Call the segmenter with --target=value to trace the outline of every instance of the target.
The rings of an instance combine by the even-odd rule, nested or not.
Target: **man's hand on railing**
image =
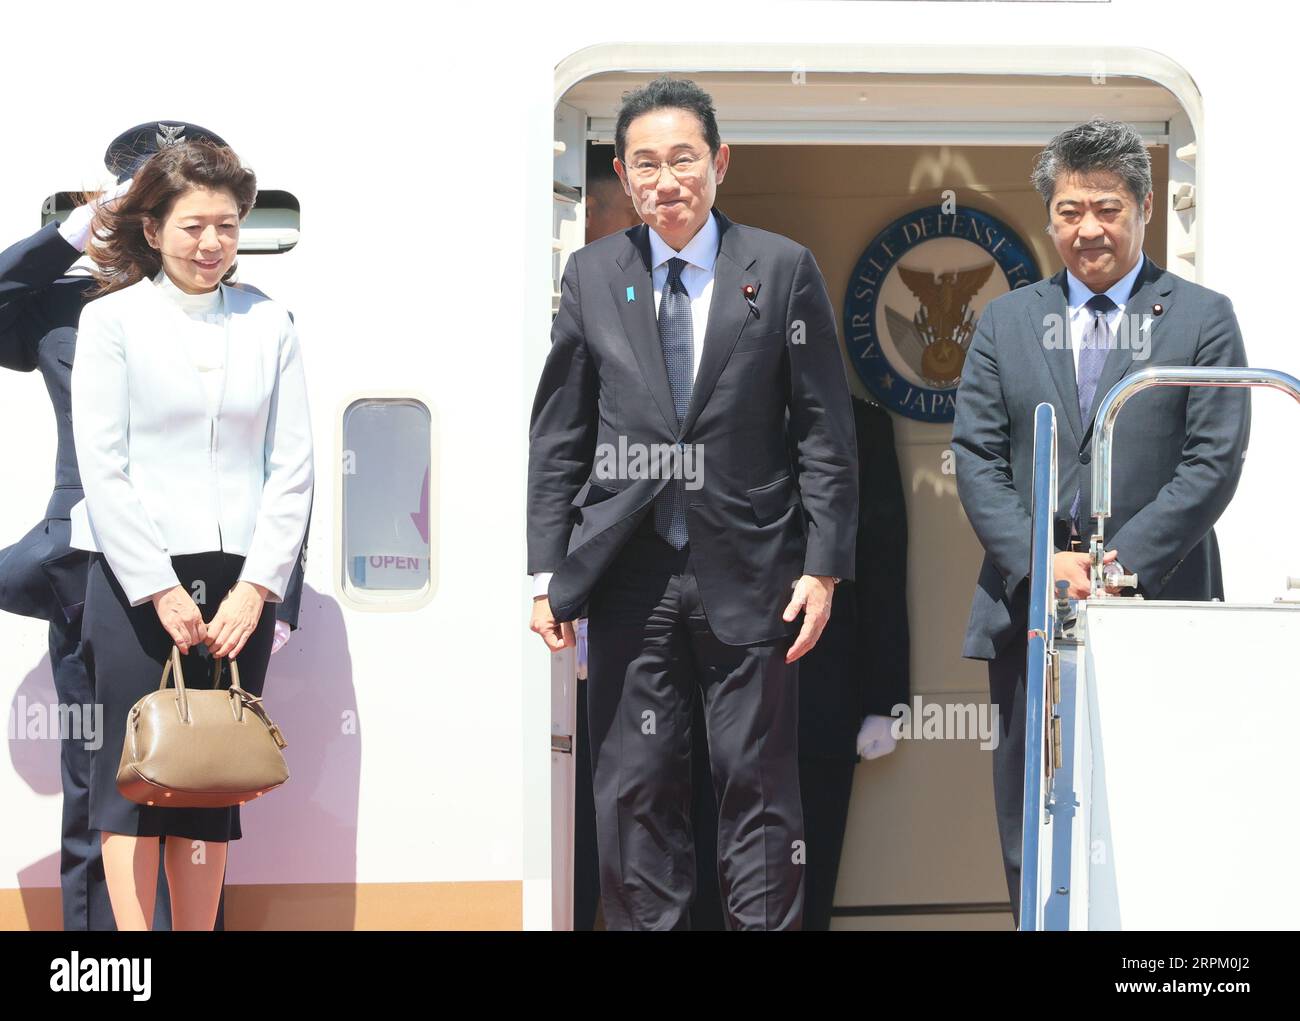
[[[1054,556],[1054,581],[1066,580],[1069,584],[1068,597],[1075,599],[1085,599],[1091,594],[1090,572],[1091,568],[1091,555],[1087,553],[1057,552]],[[1108,564],[1116,561],[1117,552],[1112,550],[1104,553],[1103,564]]]

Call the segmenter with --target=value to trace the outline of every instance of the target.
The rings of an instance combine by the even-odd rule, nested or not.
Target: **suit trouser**
[[[103,866],[99,832],[89,830],[89,782],[92,734],[62,734],[60,745],[60,761],[62,788],[60,879],[64,931],[113,931],[115,927]],[[93,689],[80,653],[81,622],[79,617],[71,622],[61,619],[51,621],[49,628],[49,652],[57,700],[60,705],[77,709],[94,704]]]
[[[718,877],[728,928],[797,929],[802,924],[802,865],[798,864],[803,832],[797,761],[798,708],[797,665],[783,661],[793,637],[747,646],[727,646],[711,632],[700,596],[689,546],[678,552],[644,528],[630,539],[589,597],[588,709],[604,916],[608,929],[689,929],[697,866],[692,831],[691,749],[694,699],[702,697],[711,755],[711,774],[718,807]]]
[[[717,868],[717,806],[711,776],[703,698],[694,700],[691,765],[693,798],[692,829],[696,861],[696,892],[690,908],[690,929],[706,931],[722,931],[726,929],[718,887]],[[600,894],[600,876],[596,845],[595,810],[591,781],[591,758],[588,735],[586,686],[588,682],[580,679],[577,683],[577,719],[578,741],[575,751],[576,785],[574,833],[574,931],[584,931],[593,929]],[[807,808],[808,792],[801,773],[806,830],[813,827]],[[810,891],[813,881],[813,866],[805,865],[805,885]],[[804,927],[808,928],[808,913],[806,909]]]
[[[805,931],[828,931],[831,926],[834,897],[856,765],[852,760],[799,758],[801,801],[807,850],[804,868],[804,910],[801,928]],[[701,864],[697,871],[697,893],[691,909],[691,928],[720,930],[724,927],[716,874]],[[705,847],[712,847],[717,817],[711,784],[702,784],[696,779],[694,830],[697,850],[703,855]],[[696,752],[706,751],[697,741]]]
[[[718,813],[712,778],[704,700],[700,698],[695,700],[692,728],[692,830],[697,862],[695,895],[690,908],[690,925],[694,931],[725,931],[727,927],[718,881]]]
[[[692,829],[697,864],[695,896],[690,908],[690,927],[695,930],[724,931],[725,927],[717,876],[717,806],[711,776],[703,698],[694,701],[691,766],[693,798]],[[587,715],[587,680],[579,679],[577,683],[577,742],[575,750],[574,891],[574,931],[588,931],[593,929],[600,897],[600,880]],[[813,824],[808,812],[809,791],[800,769],[806,829],[812,831]],[[805,888],[810,891],[813,883],[814,864],[805,865]],[[806,909],[804,927],[808,928],[808,913]]]
[[[594,927],[600,896],[600,882],[597,847],[595,809],[591,782],[592,772],[587,716],[587,691],[589,680],[578,679],[576,683],[575,788],[574,815],[573,928],[577,931],[591,931]]]
[[[995,808],[1004,867],[1013,916],[1017,927],[1019,923],[1025,756],[1025,714],[1027,642],[1022,638],[1015,640],[988,664],[991,703],[997,710],[998,740],[992,753]]]

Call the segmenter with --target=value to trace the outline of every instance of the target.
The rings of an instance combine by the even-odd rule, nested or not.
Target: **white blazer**
[[[148,278],[88,303],[81,312],[71,380],[72,426],[85,497],[71,510],[71,546],[102,553],[133,607],[148,601],[153,594],[179,584],[171,556],[220,550],[246,556],[239,579],[267,587],[270,601],[281,602],[307,528],[314,478],[306,386],[296,330],[286,308],[258,293],[221,283],[228,319],[224,390],[215,418],[209,417],[203,383],[182,338],[189,324],[185,312]]]

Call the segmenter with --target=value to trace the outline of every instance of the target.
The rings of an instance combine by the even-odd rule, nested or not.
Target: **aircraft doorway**
[[[1055,132],[1098,113],[1137,125],[1151,148],[1156,201],[1145,250],[1153,261],[1190,277],[1195,273],[1194,205],[1173,212],[1169,195],[1195,181],[1192,124],[1172,92],[1136,76],[1099,88],[1089,76],[821,74],[809,70],[797,85],[789,72],[669,72],[693,79],[714,97],[723,141],[732,147],[731,163],[715,204],[733,220],[786,235],[811,249],[828,284],[853,397],[883,405],[892,422],[908,530],[906,593],[911,706],[960,706],[977,728],[964,739],[926,740],[919,720],[889,755],[857,763],[834,900],[833,928],[1011,928],[994,816],[990,756],[978,731],[989,712],[985,665],[960,658],[961,642],[982,551],[959,505],[950,453],[951,415],[940,400],[907,402],[897,380],[877,380],[851,332],[855,289],[874,243],[889,242],[891,228],[914,221],[913,235],[936,210],[995,225],[1027,258],[1028,270],[1008,273],[1015,261],[983,257],[1002,269],[975,283],[977,309],[1002,290],[1056,273],[1061,266],[1043,229],[1046,214],[1029,178],[1034,155]],[[567,89],[557,108],[555,291],[567,253],[584,239],[589,154],[611,144],[620,96],[657,72],[596,74]],[[553,915],[557,929],[572,925],[573,798],[570,792],[576,733],[571,697],[576,688],[573,660],[556,658],[552,748],[557,767],[552,795]],[[933,272],[958,272],[982,265],[975,246],[951,238],[914,259]],[[955,387],[959,362],[916,364],[915,392]],[[895,272],[882,284],[888,304],[925,303],[907,295]],[[907,373],[905,342],[896,339],[896,356]]]

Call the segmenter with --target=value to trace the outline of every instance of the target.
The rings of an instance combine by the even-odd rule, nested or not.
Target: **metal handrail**
[[[1114,425],[1119,412],[1132,397],[1143,390],[1159,386],[1205,387],[1263,387],[1281,390],[1300,402],[1300,379],[1277,370],[1236,367],[1193,367],[1161,366],[1142,370],[1117,382],[1106,395],[1098,407],[1092,445],[1092,515],[1095,521],[1090,546],[1093,563],[1092,586],[1099,595],[1105,593],[1101,573],[1104,520],[1112,515],[1112,457]]]
[[[1050,659],[1054,643],[1055,615],[1054,590],[1054,523],[1057,501],[1057,440],[1056,417],[1052,404],[1043,402],[1035,410],[1033,475],[1032,480],[1030,578],[1026,688],[1026,728],[1021,860],[1020,927],[1022,931],[1038,930],[1038,902],[1039,812],[1045,812],[1050,789],[1045,792],[1045,761],[1049,722]]]
[[[1038,871],[1040,847],[1039,819],[1050,819],[1051,782],[1048,755],[1052,692],[1051,673],[1055,650],[1056,606],[1054,595],[1054,522],[1057,506],[1057,440],[1055,411],[1046,401],[1035,408],[1031,525],[1030,581],[1027,661],[1025,766],[1021,860],[1020,929],[1030,931],[1040,928]],[[1116,417],[1129,399],[1143,390],[1158,386],[1185,386],[1263,387],[1281,390],[1300,402],[1300,379],[1277,370],[1236,367],[1191,367],[1159,366],[1140,371],[1116,383],[1099,403],[1092,443],[1092,507],[1095,526],[1092,541],[1093,574],[1091,591],[1098,596],[1104,591],[1101,571],[1103,521],[1112,515],[1111,495],[1113,434]]]
[[[1111,516],[1111,467],[1114,424],[1119,412],[1129,399],[1143,390],[1157,386],[1185,386],[1266,387],[1281,390],[1300,402],[1300,379],[1278,370],[1248,368],[1210,367],[1173,367],[1161,366],[1142,370],[1121,380],[1112,387],[1099,406],[1096,418],[1100,425],[1095,428],[1092,444],[1092,486],[1093,518],[1102,519]]]

